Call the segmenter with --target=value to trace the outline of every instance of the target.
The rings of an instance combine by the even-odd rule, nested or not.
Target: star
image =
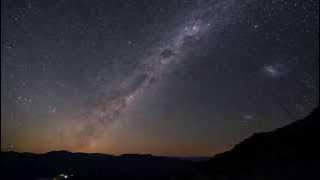
[[[49,106],[48,111],[49,114],[53,114],[57,112],[57,107],[53,106]]]

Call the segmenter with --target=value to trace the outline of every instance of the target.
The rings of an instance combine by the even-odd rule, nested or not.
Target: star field
[[[244,138],[255,132],[264,131],[282,126],[306,115],[319,103],[319,2],[314,0],[177,0],[173,2],[166,0],[141,0],[137,1],[121,0],[60,0],[56,1],[14,0],[1,0],[1,150],[43,152],[62,149],[73,151],[98,152],[118,154],[125,153],[147,153],[163,155],[209,155],[227,150]]]

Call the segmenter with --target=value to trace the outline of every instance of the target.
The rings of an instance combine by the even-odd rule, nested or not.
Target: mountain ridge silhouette
[[[117,156],[113,155],[95,153],[91,154],[83,153],[76,153],[65,151],[54,151],[42,154],[23,153],[11,152],[1,152],[2,159],[1,164],[1,177],[5,177],[11,179],[36,179],[39,177],[55,177],[58,173],[74,174],[73,179],[134,179],[173,180],[205,180],[209,179],[218,180],[278,180],[313,179],[317,174],[317,164],[319,164],[318,145],[317,137],[319,128],[319,122],[317,118],[319,115],[319,106],[309,116],[283,127],[268,132],[256,133],[243,141],[236,145],[229,151],[216,155],[208,160],[193,161],[187,158],[154,156],[149,154],[125,154]]]
[[[311,178],[315,176],[316,172],[316,166],[319,162],[317,146],[318,146],[317,137],[319,134],[319,122],[317,118],[319,115],[319,107],[317,107],[309,115],[286,126],[268,132],[256,133],[235,146],[229,151],[217,155],[210,159],[204,166],[208,175],[209,173],[211,177],[233,179],[257,179],[261,180],[266,179],[292,179],[300,179],[308,177]]]

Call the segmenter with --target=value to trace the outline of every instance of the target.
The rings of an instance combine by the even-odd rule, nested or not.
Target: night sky
[[[135,153],[147,153],[159,155],[182,156],[211,155],[227,150],[255,132],[267,131],[293,122],[309,113],[319,102],[319,0],[1,0],[1,151],[44,152],[61,149],[79,152],[96,152],[112,154]]]

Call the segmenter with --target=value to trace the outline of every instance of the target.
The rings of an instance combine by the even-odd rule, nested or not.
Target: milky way
[[[221,1],[212,0],[210,1],[200,1],[199,8],[192,11],[182,24],[178,27],[168,27],[168,30],[172,29],[175,30],[173,38],[165,40],[165,46],[155,48],[156,50],[149,56],[143,57],[138,66],[130,76],[124,81],[119,83],[119,87],[114,87],[113,92],[108,92],[99,98],[100,100],[99,104],[90,112],[88,118],[80,128],[75,130],[81,133],[88,132],[87,128],[90,129],[94,128],[96,130],[80,135],[91,136],[95,139],[102,133],[107,130],[108,126],[114,121],[128,108],[133,104],[136,98],[143,97],[145,91],[156,82],[161,80],[172,67],[180,64],[188,53],[188,47],[198,46],[200,40],[204,33],[214,33],[219,31],[220,26],[224,26],[229,23],[229,19],[235,18],[230,11],[233,8],[237,8],[235,0]],[[213,13],[214,15],[209,20],[205,17]],[[227,13],[229,17],[223,20],[223,18]],[[220,18],[221,22],[218,21]]]

